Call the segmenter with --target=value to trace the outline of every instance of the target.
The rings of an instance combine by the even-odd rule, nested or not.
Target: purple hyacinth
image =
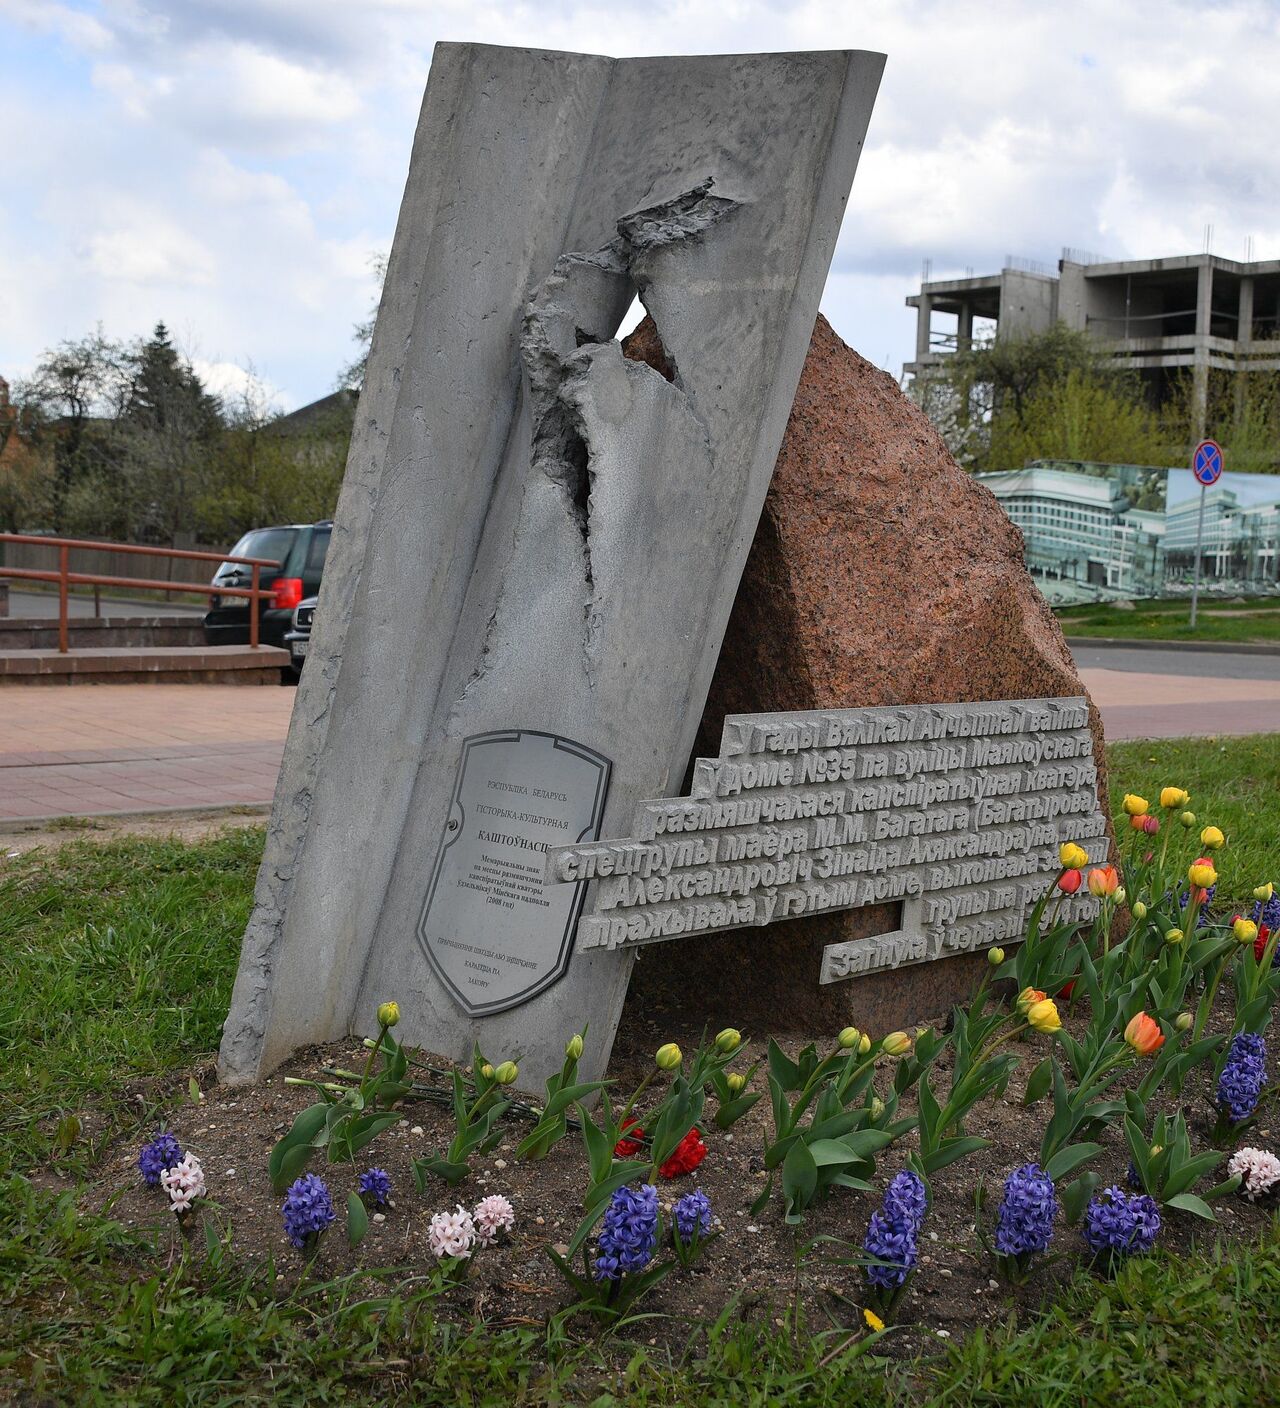
[[[182,1162],[183,1154],[177,1138],[170,1131],[161,1131],[155,1138],[143,1146],[139,1154],[138,1165],[144,1183],[151,1188],[160,1187],[160,1175]]]
[[[685,1244],[691,1243],[695,1237],[705,1236],[711,1227],[711,1207],[707,1196],[702,1190],[696,1190],[681,1197],[674,1206],[673,1212],[675,1228],[680,1241]]]
[[[884,1196],[884,1211],[889,1217],[898,1219],[910,1225],[914,1234],[919,1231],[927,1209],[927,1196],[923,1180],[911,1170],[901,1170],[891,1181]]]
[[[1003,1197],[998,1210],[995,1245],[1001,1256],[1026,1257],[1046,1251],[1053,1237],[1053,1225],[1058,1206],[1053,1180],[1034,1162],[1015,1169],[1005,1180]]]
[[[1253,1114],[1265,1083],[1265,1041],[1260,1035],[1241,1033],[1234,1038],[1219,1079],[1217,1094],[1217,1101],[1221,1109],[1230,1115],[1232,1123],[1239,1123]]]
[[[294,1248],[303,1249],[335,1220],[335,1216],[329,1191],[323,1180],[315,1174],[306,1174],[294,1182],[288,1190],[282,1209],[285,1230]]]
[[[391,1181],[386,1171],[372,1166],[359,1176],[358,1190],[364,1202],[382,1208],[389,1203],[391,1191]]]
[[[927,1207],[927,1197],[923,1181],[913,1172],[904,1169],[894,1177],[886,1191],[882,1210],[872,1213],[863,1246],[868,1255],[885,1264],[863,1267],[870,1285],[887,1290],[902,1286],[915,1267],[918,1253],[917,1238]]]
[[[641,1271],[652,1258],[657,1236],[658,1205],[655,1185],[644,1184],[637,1191],[625,1186],[615,1191],[606,1212],[599,1237],[594,1276],[599,1281],[617,1281],[624,1273]]]
[[[1096,1255],[1125,1255],[1148,1251],[1156,1240],[1161,1224],[1159,1210],[1154,1200],[1146,1194],[1127,1194],[1114,1184],[1093,1197],[1085,1212],[1083,1235],[1087,1244]]]

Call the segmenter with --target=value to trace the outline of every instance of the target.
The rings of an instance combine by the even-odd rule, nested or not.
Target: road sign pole
[[[1205,501],[1207,489],[1202,484],[1199,506],[1195,555],[1195,565],[1193,583],[1193,591],[1191,601],[1190,624],[1191,629],[1195,630],[1197,619],[1198,595],[1201,573],[1201,553],[1203,532]]]

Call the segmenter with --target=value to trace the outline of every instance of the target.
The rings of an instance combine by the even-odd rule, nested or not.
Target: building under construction
[[[917,311],[916,353],[903,369],[911,377],[925,377],[944,366],[948,356],[991,338],[1015,337],[1048,331],[1056,322],[1089,333],[1110,356],[1141,375],[1157,405],[1166,399],[1172,377],[1192,372],[1198,428],[1203,431],[1210,371],[1280,371],[1280,260],[1240,262],[1205,254],[1159,259],[1106,262],[1066,249],[1056,272],[1010,258],[999,274],[927,282],[905,301]]]

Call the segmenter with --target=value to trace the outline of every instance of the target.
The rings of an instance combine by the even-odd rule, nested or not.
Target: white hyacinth
[[[1228,1173],[1242,1177],[1241,1190],[1250,1201],[1254,1201],[1269,1192],[1280,1180],[1280,1160],[1270,1152],[1253,1147],[1245,1147],[1233,1154],[1228,1164]]]
[[[513,1205],[505,1196],[494,1194],[484,1198],[475,1207],[472,1215],[477,1241],[483,1246],[493,1245],[503,1231],[509,1232],[514,1228],[515,1216]]]
[[[454,1213],[440,1212],[432,1217],[429,1226],[429,1241],[431,1249],[437,1258],[451,1257],[464,1259],[470,1257],[477,1240],[476,1229],[471,1216],[460,1204]]]
[[[177,1165],[160,1173],[160,1182],[168,1194],[172,1211],[179,1215],[188,1212],[195,1198],[206,1195],[206,1183],[200,1161],[188,1151]]]

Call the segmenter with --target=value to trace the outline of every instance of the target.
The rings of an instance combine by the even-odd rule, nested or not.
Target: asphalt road
[[[176,598],[171,601],[134,599],[130,600],[104,596],[101,603],[104,616],[125,616],[187,614],[204,615],[208,609],[207,601],[197,597]],[[18,591],[11,588],[9,596],[9,617],[15,619],[57,619],[59,612],[59,600],[57,592]],[[82,595],[71,592],[68,598],[69,616],[76,618],[91,618],[95,615],[92,592]]]
[[[1280,680],[1280,654],[1235,654],[1195,650],[1129,648],[1120,646],[1073,645],[1071,651],[1079,669],[1099,669],[1153,675],[1174,675],[1204,678],[1258,680]]]

